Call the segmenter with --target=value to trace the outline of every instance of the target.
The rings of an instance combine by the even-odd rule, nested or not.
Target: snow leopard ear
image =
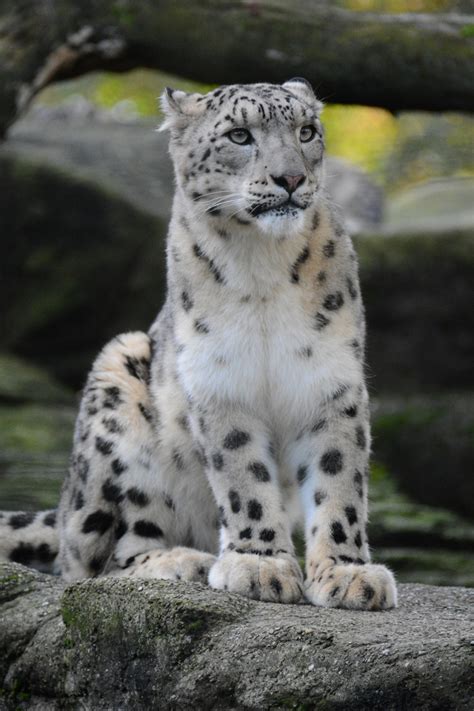
[[[323,103],[318,100],[310,83],[306,79],[299,77],[295,77],[285,82],[283,86],[298,98],[308,104],[316,110],[317,115],[319,115],[323,108]]]
[[[192,119],[204,113],[205,109],[204,96],[198,93],[189,93],[167,87],[161,96],[161,107],[164,114],[165,118],[159,129],[161,132],[173,128],[177,129],[184,128],[189,124]]]

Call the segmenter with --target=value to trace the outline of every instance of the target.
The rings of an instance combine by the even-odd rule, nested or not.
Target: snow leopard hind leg
[[[101,575],[128,576],[207,581],[208,570],[214,561],[212,548],[217,539],[215,506],[204,476],[198,454],[194,450],[186,418],[186,404],[167,375],[163,376],[163,364],[152,366],[154,341],[146,333],[134,332],[118,336],[103,349],[94,364],[85,388],[76,426],[71,466],[63,488],[59,510],[60,566],[62,574],[69,581]],[[194,519],[190,516],[185,501],[200,501]],[[152,387],[153,374],[160,370],[161,386]],[[158,358],[167,360],[166,342],[160,346]]]

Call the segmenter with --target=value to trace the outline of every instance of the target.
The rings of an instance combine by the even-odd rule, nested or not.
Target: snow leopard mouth
[[[283,201],[276,205],[269,206],[265,204],[258,204],[251,207],[249,211],[250,214],[255,217],[265,214],[275,213],[280,216],[291,214],[297,214],[297,211],[306,209],[307,205],[302,205],[289,198],[289,199]]]

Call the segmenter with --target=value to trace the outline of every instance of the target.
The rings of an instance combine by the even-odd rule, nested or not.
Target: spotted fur
[[[371,564],[367,538],[367,477],[370,442],[368,400],[363,371],[364,315],[358,283],[357,261],[349,238],[324,191],[323,133],[319,117],[321,106],[305,80],[293,80],[282,85],[225,86],[203,95],[168,90],[162,98],[177,184],[168,241],[168,297],[149,333],[127,333],[108,343],[95,362],[85,388],[76,427],[70,470],[63,487],[58,516],[58,534],[51,524],[53,514],[12,514],[3,520],[5,556],[28,563],[53,557],[67,581],[104,574],[209,581],[210,585],[262,600],[297,602],[303,594],[313,604],[362,609],[385,609],[397,604],[393,575],[383,566]],[[299,525],[306,534],[306,581],[295,559],[291,533]],[[39,529],[51,532],[49,549],[40,549]]]

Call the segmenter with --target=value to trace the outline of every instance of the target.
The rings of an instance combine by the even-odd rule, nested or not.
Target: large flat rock
[[[0,701],[1,709],[105,709],[302,709],[432,709],[472,709],[472,632],[474,592],[463,588],[440,588],[418,585],[400,585],[400,608],[379,614],[317,608],[307,605],[282,605],[254,602],[229,593],[216,593],[199,584],[113,579],[85,581],[68,587],[60,580],[36,573],[14,564],[0,565],[0,669],[3,692]]]

